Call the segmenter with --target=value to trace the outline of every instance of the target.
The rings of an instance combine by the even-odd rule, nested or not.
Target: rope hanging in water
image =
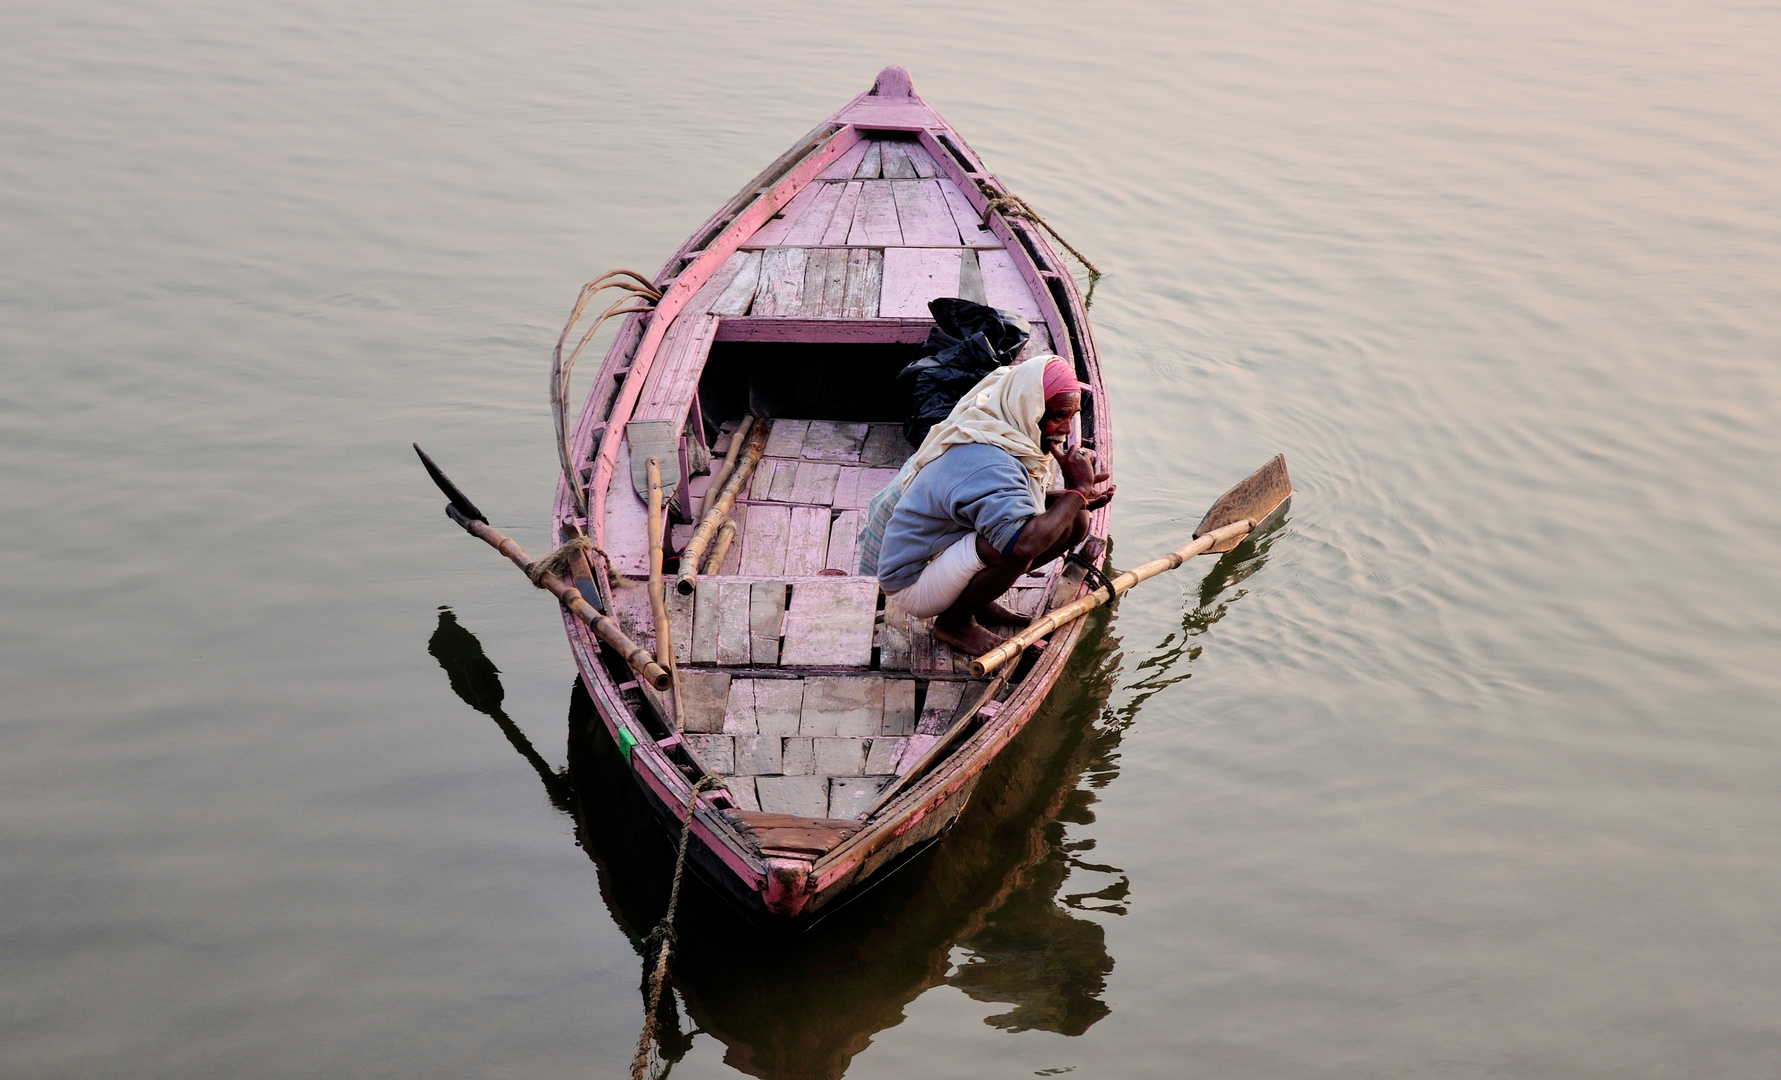
[[[694,784],[688,803],[687,814],[681,835],[666,913],[645,940],[656,944],[657,952],[653,970],[650,975],[645,1019],[631,1071],[632,1080],[646,1080],[650,1050],[656,1041],[657,1015],[666,983],[670,955],[676,936],[673,926],[682,882],[695,810],[700,793],[709,787],[722,785],[725,781],[720,776],[708,774]]]

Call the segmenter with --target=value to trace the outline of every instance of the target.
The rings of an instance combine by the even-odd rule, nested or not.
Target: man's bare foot
[[[973,657],[986,653],[1000,645],[1002,640],[980,625],[972,618],[955,619],[943,614],[935,619],[932,628],[933,636],[944,643]]]
[[[1032,617],[1011,611],[998,603],[993,601],[977,612],[976,619],[986,625],[1017,627],[1025,627],[1032,622]]]

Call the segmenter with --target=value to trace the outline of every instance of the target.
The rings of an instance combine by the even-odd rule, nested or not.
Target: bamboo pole
[[[665,541],[663,517],[663,491],[659,458],[651,456],[646,463],[649,503],[648,537],[650,546],[649,561],[649,596],[654,617],[657,641],[657,663],[672,675],[675,670],[672,640],[665,601],[663,575],[663,548]],[[678,680],[674,678],[672,685],[674,723],[677,730],[682,720]]]
[[[715,573],[719,571],[737,532],[736,522],[732,519],[724,522],[711,546],[709,554],[705,561],[704,573]]]
[[[681,595],[690,595],[694,590],[699,573],[699,562],[714,534],[733,506],[743,486],[747,484],[765,448],[772,426],[770,422],[758,422],[752,426],[746,445],[741,451],[732,450],[731,458],[741,455],[734,470],[727,479],[722,490],[713,495],[708,490],[706,507],[699,524],[683,553],[677,587]]]
[[[535,561],[513,540],[486,523],[466,515],[454,505],[448,505],[447,514],[463,528],[507,557],[541,588],[550,592],[600,639],[622,655],[629,666],[658,690],[668,689],[672,681],[670,672],[656,663],[647,650],[629,638],[616,621],[592,607],[575,587],[553,573],[539,571]]]
[[[757,418],[752,413],[745,416],[731,438],[729,451],[707,490],[711,498],[715,498],[721,492],[734,470]]]
[[[1164,572],[1176,569],[1191,558],[1252,530],[1255,524],[1252,519],[1244,518],[1201,536],[1184,547],[1119,575],[1108,584],[1040,618],[1003,644],[974,660],[971,665],[972,676],[980,678],[1020,654],[1026,647],[1072,621],[1124,594],[1137,584]]]

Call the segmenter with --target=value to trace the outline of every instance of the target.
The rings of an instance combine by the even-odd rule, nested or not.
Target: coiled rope
[[[649,979],[645,1018],[631,1070],[632,1080],[647,1080],[650,1051],[656,1040],[659,1006],[665,989],[670,955],[676,939],[676,933],[673,926],[683,877],[694,815],[699,794],[707,788],[722,785],[725,780],[720,776],[708,774],[694,784],[688,803],[687,814],[680,840],[667,909],[662,919],[644,940],[655,944],[657,950],[654,967]]]

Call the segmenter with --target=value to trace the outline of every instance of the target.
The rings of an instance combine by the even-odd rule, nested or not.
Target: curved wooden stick
[[[622,655],[629,666],[658,690],[668,689],[672,681],[670,672],[656,663],[647,650],[629,638],[615,621],[589,605],[576,587],[551,572],[538,572],[536,564],[519,544],[484,522],[468,517],[454,505],[447,505],[446,514],[472,535],[482,540],[507,557],[542,588],[550,592],[600,639]]]
[[[1182,548],[1119,575],[1108,584],[1036,620],[1025,629],[996,648],[974,660],[971,665],[972,676],[980,678],[1020,654],[1025,648],[1062,626],[1115,599],[1142,581],[1177,568],[1193,557],[1228,541],[1241,537],[1254,529],[1254,520],[1244,518],[1201,536]]]

